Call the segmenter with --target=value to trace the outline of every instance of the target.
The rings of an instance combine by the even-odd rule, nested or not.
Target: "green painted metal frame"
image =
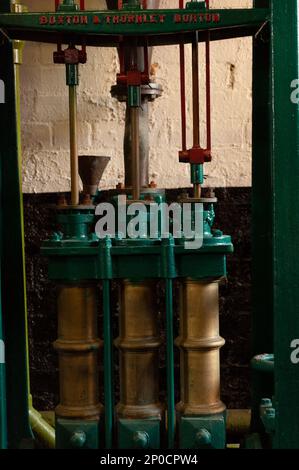
[[[63,13],[25,13],[21,15],[16,14],[0,15],[0,27],[4,27],[8,34],[15,32],[20,39],[26,38],[23,32],[27,30],[40,34],[40,40],[42,40],[42,34],[46,35],[50,33],[59,34],[71,34],[100,36],[111,35],[121,35],[125,36],[140,35],[156,35],[171,34],[175,35],[188,32],[210,29],[210,30],[228,28],[233,28],[242,25],[242,27],[251,26],[258,26],[269,19],[269,9],[245,9],[209,10],[208,15],[211,15],[212,19],[205,20],[205,15],[196,22],[175,22],[174,15],[182,15],[182,10],[177,9],[169,10],[147,10],[146,13],[150,19],[150,15],[163,15],[163,21],[138,23],[134,22],[122,22],[121,18],[127,16],[134,14],[138,15],[140,11],[127,10],[111,12],[103,11],[91,11],[71,13],[67,13],[68,17],[73,18],[74,15],[80,19],[74,25],[73,21],[59,25],[58,19]],[[204,11],[195,8],[184,11],[189,15],[204,15]],[[120,21],[113,24],[106,17],[120,17]],[[44,19],[44,24],[41,24],[41,15]],[[80,17],[85,18],[82,24]],[[213,22],[213,14],[216,18]],[[93,20],[96,16],[97,21]],[[146,14],[143,10],[142,14]]]
[[[295,336],[299,337],[299,294],[297,261],[299,253],[299,219],[296,210],[298,200],[297,179],[299,172],[299,105],[290,101],[291,81],[299,77],[298,50],[298,0],[255,0],[255,9],[214,11],[222,16],[217,24],[203,23],[192,25],[186,29],[185,25],[173,23],[173,14],[182,12],[174,10],[165,13],[165,24],[118,24],[113,26],[113,34],[109,25],[101,23],[101,32],[95,24],[59,26],[55,25],[39,25],[39,15],[30,14],[16,15],[0,15],[0,26],[6,30],[11,37],[26,38],[26,28],[30,28],[39,40],[50,41],[49,32],[64,34],[110,35],[151,35],[167,32],[172,35],[193,30],[220,30],[235,27],[236,35],[243,34],[239,28],[252,26],[259,30],[254,40],[254,99],[253,118],[254,122],[253,143],[253,238],[254,246],[253,325],[254,329],[253,354],[269,352],[274,346],[275,360],[275,406],[277,411],[273,444],[274,448],[299,448],[299,405],[298,400],[299,378],[298,367],[290,362],[290,345]],[[30,436],[30,429],[28,424],[26,378],[20,371],[26,371],[24,335],[24,303],[23,280],[19,274],[21,254],[17,251],[22,246],[20,221],[21,215],[19,184],[16,112],[13,86],[14,75],[11,43],[5,43],[0,50],[3,59],[2,76],[9,85],[6,90],[9,100],[0,113],[1,126],[6,125],[8,117],[10,121],[9,131],[3,135],[0,151],[2,170],[5,174],[2,191],[4,231],[2,269],[3,308],[7,347],[7,363],[10,373],[7,378],[8,402],[8,434],[10,446],[18,447],[22,439]],[[108,337],[111,333],[109,319],[109,277],[103,276],[102,270],[96,267],[99,251],[96,246],[68,248],[64,246],[61,254],[62,243],[55,248],[48,246],[48,254],[56,260],[52,278],[64,264],[63,277],[68,274],[77,277],[87,273],[89,278],[104,278],[104,304],[105,330]],[[132,253],[130,247],[113,247],[109,250],[114,257],[119,254],[122,262],[113,266],[117,277],[122,277],[128,268]],[[106,399],[111,406],[106,423],[106,442],[109,447],[113,414],[112,381],[108,378],[105,388]],[[144,252],[142,248],[134,253],[136,264],[132,274],[137,275]],[[171,322],[171,277],[167,277],[168,293],[168,322]],[[149,277],[163,277],[163,268],[157,262],[154,272],[149,272]],[[161,258],[160,246],[146,249],[148,254]],[[182,275],[187,275],[188,257],[181,256]],[[205,247],[207,265],[218,254]],[[169,431],[169,447],[173,442],[173,424],[170,412]],[[102,20],[108,12],[87,12],[90,21],[96,14]],[[20,423],[16,435],[16,426],[12,427],[12,408]],[[169,354],[168,383],[172,384],[172,358]],[[6,0],[1,5],[1,11],[8,12],[10,2]],[[106,349],[106,365],[111,368],[109,354]],[[267,35],[267,26],[263,25],[269,20],[271,34]],[[89,266],[81,264],[83,256],[87,257]],[[170,396],[169,409],[173,410],[173,402]],[[176,255],[180,254],[180,247],[174,247]]]
[[[252,182],[252,336],[251,340],[252,346],[252,357],[268,352],[273,352],[273,228],[272,208],[273,204],[272,171],[272,144],[271,140],[272,132],[271,126],[272,120],[271,98],[272,92],[271,27],[268,23],[253,40],[253,150],[252,169],[253,175]],[[260,419],[259,407],[262,397],[273,396],[273,377],[264,377],[262,373],[252,369],[252,419],[251,428],[252,432],[263,432],[264,427]],[[255,8],[270,8],[270,0],[255,0],[254,4]]]
[[[0,444],[0,449],[7,449],[7,421],[6,398],[6,368],[5,363],[0,362]],[[2,349],[1,352],[0,361],[3,358],[5,362],[5,340],[3,328],[2,315],[2,301],[1,274],[0,270],[0,339],[1,343],[0,348],[4,347],[4,358],[2,356]],[[0,242],[1,246],[0,251],[0,264],[1,262],[2,254],[1,256],[3,225],[1,216],[2,212],[2,208],[1,206],[0,221]],[[0,162],[0,195],[1,193],[2,185],[1,180],[2,182],[1,159]]]
[[[2,215],[1,277],[3,326],[5,335],[6,355],[6,385],[7,439],[9,448],[19,448],[31,445],[32,435],[29,423],[28,401],[28,378],[26,336],[26,301],[24,277],[24,255],[22,196],[20,178],[20,125],[18,121],[18,96],[16,92],[16,82],[17,76],[14,64],[13,43],[5,39],[0,46],[1,67],[0,76],[5,85],[5,103],[1,105],[0,121],[1,137],[0,155],[2,175],[1,193]],[[3,0],[0,6],[0,12],[10,11],[10,0]]]
[[[299,201],[298,183],[299,175],[299,103],[291,102],[292,84],[293,80],[299,78],[299,0],[272,0],[272,15],[271,19],[273,91],[272,102],[273,121],[272,138],[273,204],[272,208],[273,218],[273,238],[274,334],[275,378],[275,396],[274,405],[276,409],[276,426],[273,444],[274,448],[299,449],[299,402],[298,398],[299,384],[299,367],[291,362],[290,356],[291,352],[290,346],[293,339],[299,338],[299,284],[298,279],[299,239],[299,216],[297,208]]]

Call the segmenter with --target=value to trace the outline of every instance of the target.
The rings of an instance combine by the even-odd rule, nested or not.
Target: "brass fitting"
[[[24,45],[24,41],[16,40],[13,41],[14,59],[14,63],[19,65],[22,64],[22,56]],[[28,7],[24,5],[20,2],[23,0],[11,0],[11,12],[14,13],[21,13],[28,12]]]

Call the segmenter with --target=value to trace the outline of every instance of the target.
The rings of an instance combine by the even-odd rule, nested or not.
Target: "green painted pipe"
[[[172,279],[166,279],[166,324],[167,346],[167,420],[168,442],[168,446],[171,450],[174,446],[175,430],[175,408],[174,385],[174,343],[173,320],[173,283]]]
[[[7,426],[6,403],[6,395],[5,372],[5,366],[4,359],[5,361],[4,344],[4,340],[2,328],[2,314],[1,297],[0,300],[0,449],[7,449]],[[3,359],[3,363],[1,363],[1,359]]]
[[[112,373],[112,342],[111,329],[110,306],[110,281],[106,279],[107,280],[103,280],[103,304],[104,324],[103,328],[104,332],[104,385],[105,407],[105,440],[107,449],[112,449],[113,417],[113,396]]]

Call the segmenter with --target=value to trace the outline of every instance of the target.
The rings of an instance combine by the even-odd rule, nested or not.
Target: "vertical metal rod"
[[[144,73],[148,74],[149,76],[149,49],[147,43],[149,41],[146,41],[146,45],[144,47]]]
[[[211,150],[211,83],[210,60],[210,33],[208,30],[207,35],[207,39],[205,44],[206,56],[206,119],[207,139],[207,149]],[[208,4],[207,7],[209,7]]]
[[[199,124],[200,126],[199,105],[199,63],[198,50],[199,52],[198,45],[198,32],[196,32],[193,39],[192,44],[192,80],[193,102],[193,146],[196,147],[200,145],[200,129]]]
[[[175,428],[175,407],[174,384],[174,342],[173,319],[173,283],[172,279],[166,279],[166,325],[167,347],[167,414],[168,448],[174,448]]]
[[[185,48],[183,40],[182,40],[179,46],[180,54],[180,72],[181,94],[181,118],[182,140],[182,149],[183,151],[187,149],[186,123],[186,88],[185,65]],[[182,9],[184,8],[184,0],[179,0],[179,8]]]
[[[182,140],[182,149],[183,151],[187,149],[186,125],[186,89],[185,66],[185,49],[183,41],[183,39],[179,46],[180,50],[180,72],[181,94],[181,118]]]
[[[132,156],[132,181],[133,185],[132,192],[133,200],[140,200],[140,158],[139,135],[139,108],[135,107],[130,107],[131,129],[131,134]]]
[[[103,282],[103,313],[104,317],[103,319],[104,341],[104,385],[105,407],[105,443],[107,449],[111,449],[113,440],[113,389],[112,344],[111,321],[110,314],[111,316],[110,307],[110,281],[106,278]]]
[[[198,32],[196,32],[194,38],[192,42],[192,81],[193,103],[193,147],[200,147],[200,127],[199,104],[199,60],[198,53],[199,55],[198,40]],[[194,198],[200,198],[201,192],[201,188],[200,184],[196,183],[194,185]]]
[[[194,198],[199,199],[201,196],[201,185],[197,183],[195,183],[194,186]]]
[[[70,85],[69,88],[69,115],[70,137],[70,149],[71,171],[71,203],[74,207],[79,204],[79,179],[78,156],[77,131],[77,89],[76,85]]]

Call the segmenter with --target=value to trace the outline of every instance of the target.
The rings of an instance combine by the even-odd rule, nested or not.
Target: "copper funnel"
[[[83,185],[83,192],[92,196],[96,195],[99,185],[105,170],[111,158],[106,156],[79,156],[79,172]]]

